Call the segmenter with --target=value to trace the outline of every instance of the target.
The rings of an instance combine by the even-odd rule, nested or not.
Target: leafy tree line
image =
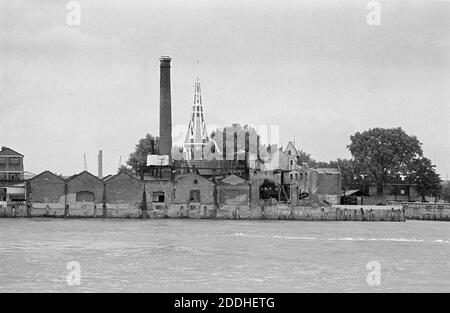
[[[362,132],[358,132],[350,137],[350,143],[347,147],[351,153],[352,159],[338,159],[327,164],[331,167],[340,167],[342,176],[342,185],[344,189],[359,189],[362,185],[370,183],[375,184],[382,190],[387,183],[398,183],[402,181],[406,183],[417,184],[417,190],[424,200],[426,196],[440,196],[442,192],[442,181],[439,174],[435,170],[435,166],[430,159],[423,156],[422,145],[415,136],[409,135],[400,128],[375,128]]]

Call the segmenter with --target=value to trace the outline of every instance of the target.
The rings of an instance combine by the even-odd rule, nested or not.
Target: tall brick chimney
[[[172,143],[172,126],[171,103],[171,88],[170,71],[170,67],[171,57],[167,56],[161,56],[160,59],[160,130],[159,134],[160,138],[160,148],[159,155],[168,155],[170,164],[172,161],[171,155]]]
[[[99,179],[103,179],[103,155],[102,150],[99,150],[98,159],[98,177]]]

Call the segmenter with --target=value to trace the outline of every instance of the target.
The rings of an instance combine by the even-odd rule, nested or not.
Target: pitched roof
[[[289,151],[293,151],[295,155],[297,155],[298,157],[299,154],[297,149],[292,142],[293,141],[289,141],[284,151],[285,151],[285,152],[289,150]]]
[[[343,196],[345,193],[345,196],[350,196],[358,193],[361,191],[358,189],[354,189],[356,190],[346,190],[342,191]]]
[[[7,147],[2,147],[0,151],[0,156],[14,156],[23,157],[23,155]]]
[[[247,185],[248,183],[247,181],[236,175],[232,174],[222,179],[218,182],[218,184],[229,185],[234,185],[232,186],[241,185]]]
[[[96,176],[89,172],[85,170],[77,174],[71,176],[64,181],[68,182],[80,176],[84,175],[88,174],[86,175],[90,176],[103,183],[103,181]]]
[[[108,180],[114,176],[116,175],[112,175],[110,174],[108,175],[103,177],[102,179],[103,181],[107,181]]]
[[[317,172],[320,174],[340,174],[340,170],[337,168],[316,168]]]
[[[27,180],[28,180],[36,176],[37,175],[28,171],[24,171],[24,179]]]
[[[46,170],[41,173],[35,176],[28,180],[31,181],[32,181],[38,178],[39,178],[45,174],[51,174],[49,175],[53,176],[62,181],[64,181],[64,179],[62,177],[55,174],[48,170]]]
[[[124,175],[129,177],[135,180],[140,181],[139,178],[136,177],[132,175],[126,171],[124,170],[120,170],[117,174],[113,175],[108,175],[107,177],[103,178],[103,181],[108,182],[115,179],[116,178]]]

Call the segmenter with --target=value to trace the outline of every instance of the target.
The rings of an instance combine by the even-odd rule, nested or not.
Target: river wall
[[[283,205],[268,205],[253,207],[246,205],[221,205],[217,206],[209,204],[202,205],[182,204],[159,205],[143,210],[140,206],[132,205],[126,205],[108,204],[104,207],[90,204],[72,206],[68,208],[61,204],[34,205],[29,207],[25,204],[12,205],[0,209],[0,217],[39,217],[72,218],[146,218],[155,219],[168,218],[179,219],[183,218],[204,219],[213,219],[278,220],[325,221],[404,221],[405,217],[402,206],[392,206],[388,207],[378,206],[336,206],[319,208]]]
[[[334,189],[321,192],[319,187],[306,189],[302,186],[290,188],[290,202],[280,202],[275,199],[262,199],[259,192],[261,179],[257,177],[247,181],[232,175],[215,182],[196,174],[182,175],[171,181],[142,181],[124,172],[103,180],[84,172],[64,180],[50,172],[46,171],[27,182],[27,202],[0,202],[0,217],[50,217],[73,218],[184,218],[207,219],[253,219],[323,221],[403,221],[408,219],[449,221],[450,213],[450,205],[405,203],[391,203],[387,205],[339,205],[328,196],[336,197]],[[299,191],[307,190],[308,197],[299,197]]]
[[[433,203],[404,203],[402,204],[405,214],[405,219],[410,220],[422,220],[445,221],[450,221],[450,203],[445,204]]]

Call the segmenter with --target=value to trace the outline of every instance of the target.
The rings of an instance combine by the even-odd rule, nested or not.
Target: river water
[[[376,222],[315,222],[281,221],[144,220],[82,219],[0,219],[0,292],[231,292],[450,292],[450,222],[409,221],[404,223]],[[79,263],[79,285],[71,285],[75,267],[66,267],[74,261]]]

